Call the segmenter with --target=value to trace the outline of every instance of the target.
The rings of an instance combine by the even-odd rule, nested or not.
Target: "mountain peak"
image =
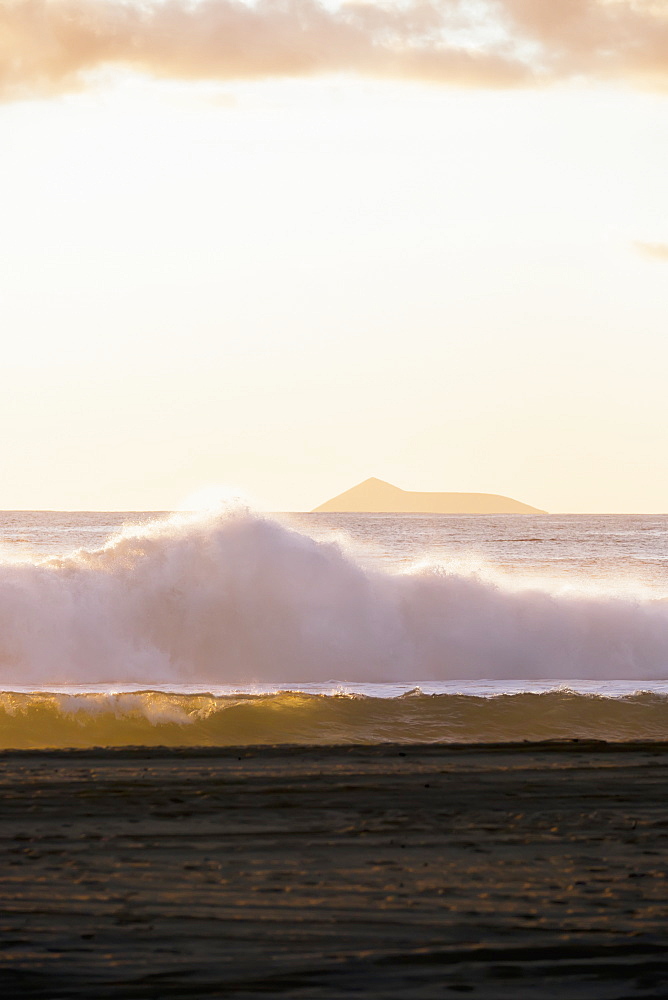
[[[374,477],[370,477],[352,489],[358,489],[362,487],[372,486],[389,488],[396,491],[399,488],[387,482]]]
[[[313,512],[406,513],[473,513],[490,514],[515,513],[536,514],[544,511],[505,496],[484,493],[416,492],[406,491],[375,477],[371,477],[315,508]]]

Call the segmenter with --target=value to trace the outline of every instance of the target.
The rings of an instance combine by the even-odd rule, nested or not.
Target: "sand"
[[[0,987],[3,997],[56,998],[321,998],[372,997],[407,1000],[464,995],[501,1000],[520,997],[613,1000],[668,996],[667,886],[668,806],[668,744],[616,745],[582,743],[480,747],[414,746],[9,752],[0,754],[2,913],[0,920]]]

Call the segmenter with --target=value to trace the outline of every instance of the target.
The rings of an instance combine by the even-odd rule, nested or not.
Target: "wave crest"
[[[0,564],[0,683],[27,685],[136,682],[142,685],[197,682],[227,684],[314,682],[331,679],[368,682],[472,678],[666,678],[668,665],[668,602],[599,596],[564,596],[537,589],[522,591],[434,566],[399,574],[364,568],[336,542],[319,541],[245,510],[192,517],[181,515],[121,534],[103,548],[41,563]]]

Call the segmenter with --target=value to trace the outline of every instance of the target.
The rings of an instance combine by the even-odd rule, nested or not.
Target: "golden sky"
[[[447,0],[327,4],[311,0],[168,0],[0,0],[0,315],[3,322],[0,409],[4,432],[0,508],[166,509],[179,506],[190,493],[217,484],[241,490],[268,509],[308,509],[371,475],[408,489],[498,492],[551,511],[667,511],[666,451],[668,343],[668,8],[662,0]]]

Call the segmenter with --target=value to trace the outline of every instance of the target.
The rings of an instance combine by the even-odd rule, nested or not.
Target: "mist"
[[[180,515],[123,533],[101,549],[44,561],[0,564],[0,680],[3,685],[121,683],[157,684],[186,683],[234,684],[348,681],[375,682],[476,679],[655,679],[668,677],[668,602],[602,595],[566,596],[543,589],[512,589],[476,576],[449,571],[446,564],[395,573],[365,567],[337,543],[318,541],[251,512],[235,510],[223,514]]]

